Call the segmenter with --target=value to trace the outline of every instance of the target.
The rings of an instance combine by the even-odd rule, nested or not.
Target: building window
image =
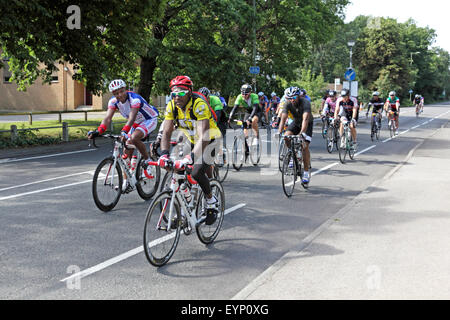
[[[59,70],[57,68],[56,70],[52,72],[51,79],[51,83],[55,83],[59,82],[58,73]]]
[[[12,75],[11,72],[9,68],[9,64],[8,63],[9,59],[8,58],[4,58],[3,61],[3,82],[6,83],[10,83],[9,81]]]

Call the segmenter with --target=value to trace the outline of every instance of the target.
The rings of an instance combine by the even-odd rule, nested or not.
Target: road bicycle
[[[420,104],[415,104],[415,108],[416,118],[418,118],[420,113],[422,112],[422,109]]]
[[[283,160],[282,171],[282,185],[284,193],[288,198],[292,196],[295,186],[298,177],[302,177],[304,172],[303,161],[303,137],[296,135],[290,135],[283,137],[290,142],[290,148],[289,146]],[[308,185],[301,183],[304,188],[308,188]]]
[[[343,165],[345,162],[347,153],[349,155],[350,159],[354,159],[355,150],[354,146],[354,142],[351,133],[350,127],[350,123],[348,120],[344,125],[344,130],[343,134],[340,139],[339,154],[340,161]]]
[[[381,125],[381,113],[377,112],[373,112],[372,114],[371,127],[371,140],[374,141],[375,139],[378,140],[380,139]]]
[[[389,111],[388,116],[388,126],[390,134],[390,137],[393,138],[397,129],[395,124],[395,120],[398,115],[396,116],[394,115],[394,111]]]
[[[232,154],[232,165],[238,172],[249,157],[253,165],[257,166],[260,160],[261,156],[261,142],[260,137],[255,136],[252,129],[248,129],[249,131],[249,138],[245,140],[243,121],[239,120],[233,120],[241,127],[239,134],[235,134],[234,138]]]
[[[112,210],[117,204],[122,194],[127,194],[136,189],[140,197],[145,200],[151,199],[157,191],[160,179],[160,168],[153,166],[146,166],[145,161],[136,149],[137,153],[129,163],[125,158],[124,150],[133,146],[127,146],[122,140],[122,135],[106,134],[101,137],[112,139],[114,141],[112,155],[103,159],[96,168],[93,178],[92,188],[92,192],[95,204],[102,211],[106,212]],[[127,181],[127,185],[123,185],[124,173]],[[95,147],[95,138],[92,142]]]
[[[213,242],[219,234],[224,219],[225,199],[224,189],[218,180],[214,179],[210,181],[212,193],[218,200],[218,210],[205,210],[204,205],[204,194],[198,184],[191,176],[191,169],[188,165],[183,171],[175,171],[173,167],[173,159],[169,164],[169,169],[172,173],[170,181],[170,189],[164,191],[158,194],[149,206],[145,220],[143,239],[143,245],[145,254],[148,261],[154,266],[158,267],[162,266],[168,262],[175,252],[182,230],[185,235],[190,235],[195,230],[200,241],[205,244],[209,244]],[[152,162],[149,164],[157,166],[158,162]]]
[[[339,122],[336,120],[335,122],[331,122],[327,131],[326,145],[328,153],[332,153],[334,146],[338,151],[339,149],[339,143],[340,139],[339,130]]]

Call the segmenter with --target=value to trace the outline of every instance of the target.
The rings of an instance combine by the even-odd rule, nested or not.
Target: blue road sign
[[[410,89],[409,92],[411,95],[413,92],[413,90]]]
[[[344,78],[348,81],[354,81],[356,78],[356,73],[354,69],[350,69],[350,67],[345,73]]]
[[[259,74],[260,72],[260,68],[257,66],[251,66],[249,69],[250,74]]]

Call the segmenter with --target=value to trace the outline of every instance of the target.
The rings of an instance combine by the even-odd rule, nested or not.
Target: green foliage
[[[143,41],[146,31],[142,23],[142,16],[151,21],[157,20],[167,1],[148,0],[106,1],[107,0],[89,1],[83,0],[76,3],[81,11],[79,29],[68,29],[68,19],[74,14],[66,9],[74,3],[68,0],[53,1],[47,0],[20,0],[12,1],[1,0],[2,16],[0,23],[0,44],[3,57],[10,57],[9,65],[12,75],[11,80],[17,83],[20,89],[24,90],[40,76],[46,84],[50,82],[52,72],[56,70],[55,62],[64,61],[73,65],[77,70],[72,77],[86,84],[87,88],[94,93],[99,93],[105,86],[105,81],[121,76],[129,79],[136,78],[136,60],[143,51]]]

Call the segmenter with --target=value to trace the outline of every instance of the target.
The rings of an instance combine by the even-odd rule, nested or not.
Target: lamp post
[[[350,49],[350,64],[349,69],[352,69],[352,49],[355,44],[355,41],[348,41],[348,43],[347,43]],[[349,81],[349,87],[350,97],[351,95],[352,82],[350,79]]]
[[[412,65],[413,61],[412,57],[414,53],[415,54],[419,54],[421,52],[410,52],[410,65]]]

